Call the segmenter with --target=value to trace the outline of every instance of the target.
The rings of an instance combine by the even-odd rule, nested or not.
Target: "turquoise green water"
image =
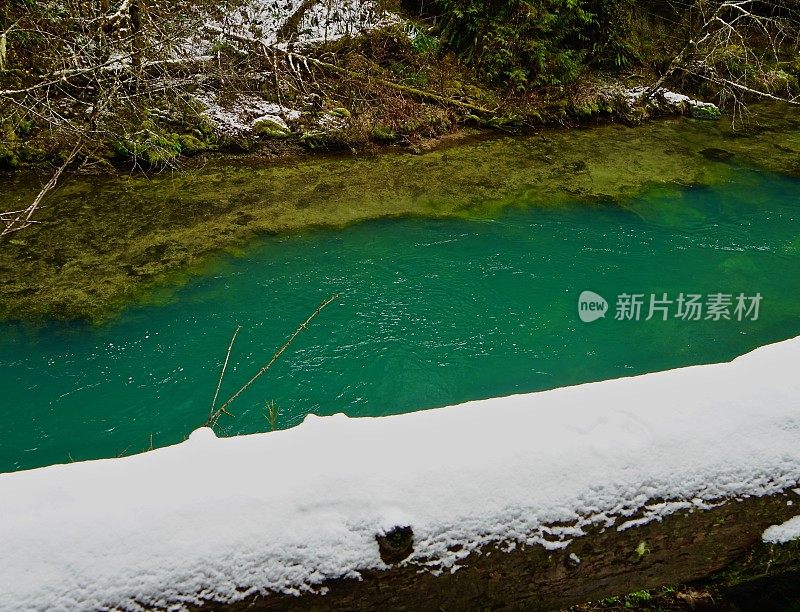
[[[300,336],[274,368],[230,407],[236,417],[222,417],[219,432],[227,435],[268,430],[264,401],[276,401],[279,429],[296,425],[308,414],[383,415],[731,358],[760,345],[800,334],[800,181],[742,170],[728,183],[714,187],[654,191],[623,206],[577,204],[550,210],[525,201],[492,220],[393,220],[365,223],[342,230],[263,239],[243,257],[221,261],[208,276],[184,287],[170,304],[131,308],[107,325],[1,326],[2,418],[0,422],[0,471],[138,452],[147,448],[178,442],[207,418],[220,366],[234,327],[242,325],[220,396],[224,399],[246,381],[321,300],[334,292],[342,295]],[[763,296],[758,321],[614,320],[613,309],[618,293],[645,293],[644,320],[650,293],[725,293]],[[577,296],[588,288],[606,297],[613,312],[589,325],[578,320]]]

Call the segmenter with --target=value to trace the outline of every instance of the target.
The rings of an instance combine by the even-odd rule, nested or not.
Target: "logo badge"
[[[578,313],[582,322],[589,323],[605,316],[608,310],[608,303],[602,296],[592,291],[582,291],[579,297],[578,304]]]

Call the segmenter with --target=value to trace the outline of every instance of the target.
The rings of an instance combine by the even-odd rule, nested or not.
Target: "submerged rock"
[[[734,157],[733,153],[724,149],[717,148],[713,147],[709,147],[699,151],[700,155],[701,155],[707,159],[714,161],[727,161]]]

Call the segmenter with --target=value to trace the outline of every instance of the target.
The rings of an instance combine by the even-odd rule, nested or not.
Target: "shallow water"
[[[568,204],[555,208],[523,195],[515,196],[517,205],[485,219],[394,220],[372,221],[346,228],[259,239],[242,256],[219,260],[208,274],[180,289],[164,304],[131,308],[106,325],[56,324],[40,327],[4,323],[0,345],[4,408],[0,426],[0,471],[138,452],[149,447],[179,442],[206,419],[220,368],[233,328],[242,325],[220,396],[226,398],[251,376],[322,299],[335,292],[342,295],[312,323],[271,370],[230,407],[235,416],[221,418],[221,434],[267,431],[266,400],[277,402],[279,429],[299,424],[307,413],[361,416],[405,412],[505,394],[530,391],[732,358],[760,345],[800,334],[800,180],[734,168],[726,180],[708,188],[657,188],[624,203]],[[646,322],[649,295],[667,292],[673,300],[679,293],[763,295],[758,320],[713,320],[688,321],[656,317]],[[611,309],[606,317],[587,324],[578,319],[577,300],[583,290],[592,290],[607,298]],[[618,293],[645,294],[641,320],[614,320]]]
[[[131,302],[148,300],[154,288],[162,295],[203,267],[212,254],[246,245],[257,235],[297,232],[310,227],[337,228],[368,220],[403,217],[444,218],[492,218],[512,202],[530,202],[549,209],[571,203],[626,202],[656,185],[721,185],[729,179],[735,164],[796,176],[800,174],[800,109],[788,106],[766,106],[734,132],[729,121],[714,122],[677,118],[631,127],[611,124],[588,129],[550,130],[518,137],[482,138],[416,155],[398,152],[377,156],[343,155],[286,160],[276,163],[261,159],[198,160],[182,172],[108,177],[70,177],[37,214],[41,223],[13,236],[0,247],[0,319],[106,320]],[[18,177],[9,183],[0,179],[0,198],[6,210],[24,208],[39,188],[38,181]]]

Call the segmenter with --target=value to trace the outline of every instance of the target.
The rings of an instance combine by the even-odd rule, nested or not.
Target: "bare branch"
[[[268,371],[302,331],[306,329],[312,320],[319,315],[321,311],[338,298],[340,294],[335,294],[322,302],[312,314],[302,323],[298,327],[289,337],[286,341],[273,355],[271,359],[236,392],[216,410],[212,413],[204,425],[213,428],[217,423],[222,414],[228,414],[227,409],[231,403],[235,400],[261,376]]]
[[[237,335],[242,326],[237,326],[232,336],[221,371],[218,383],[211,406],[210,417],[213,416],[222,382],[228,363],[231,352]]]
[[[46,195],[55,188],[61,175],[78,154],[82,146],[82,142],[80,140],[74,147],[63,163],[56,171],[50,179],[40,191],[32,203],[25,210],[0,213],[0,218],[5,226],[0,233],[0,238],[12,233],[23,229],[37,222],[31,218]]]

